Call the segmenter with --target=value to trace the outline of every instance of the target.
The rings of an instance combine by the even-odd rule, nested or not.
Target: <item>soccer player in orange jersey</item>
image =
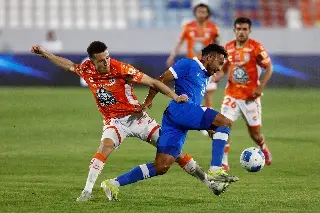
[[[249,18],[242,17],[235,20],[234,25],[234,31],[236,39],[226,44],[225,47],[228,53],[228,58],[221,71],[216,74],[215,79],[217,81],[229,72],[230,72],[221,109],[221,113],[234,122],[241,114],[243,116],[247,124],[249,133],[252,139],[260,148],[264,153],[267,165],[271,165],[271,154],[266,145],[265,137],[261,132],[261,127],[262,123],[261,118],[261,104],[260,97],[266,84],[269,80],[273,72],[272,65],[270,58],[264,47],[258,42],[249,38],[251,31],[251,22]],[[225,151],[223,163],[225,170],[229,170],[228,159],[229,143],[225,146]],[[259,72],[257,66],[259,66],[265,70],[264,74],[259,81]]]
[[[205,47],[211,43],[219,44],[219,38],[220,30],[217,25],[207,19],[209,19],[211,15],[211,11],[208,5],[202,3],[195,6],[193,11],[195,18],[195,20],[188,23],[184,25],[182,33],[176,46],[171,53],[167,61],[167,66],[170,67],[173,65],[175,57],[179,52],[185,40],[187,43],[187,57],[191,59],[195,57],[201,58],[201,50]],[[212,92],[216,91],[217,85],[215,82],[210,79],[204,99],[204,105],[207,107],[212,107]],[[202,131],[206,134],[208,132]]]
[[[99,110],[103,116],[104,123],[100,145],[97,151],[94,155],[89,166],[89,172],[85,187],[77,201],[85,201],[90,200],[93,187],[105,164],[106,160],[113,150],[120,146],[123,141],[126,137],[137,137],[155,146],[158,140],[160,127],[155,120],[150,117],[147,113],[142,111],[144,104],[140,105],[133,91],[132,82],[139,83],[149,86],[173,99],[177,102],[185,102],[189,98],[185,95],[179,96],[163,83],[150,77],[128,64],[116,60],[110,57],[105,44],[99,41],[94,41],[86,48],[90,59],[81,64],[75,64],[69,60],[52,54],[39,46],[32,46],[31,52],[46,58],[59,67],[63,68],[64,70],[74,72],[83,78],[89,86],[94,97]],[[204,183],[212,190],[213,182],[208,180],[207,176],[189,154],[180,154],[176,161],[185,171],[199,179]]]

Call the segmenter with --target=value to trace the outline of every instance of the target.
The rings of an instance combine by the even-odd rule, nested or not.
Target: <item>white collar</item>
[[[194,59],[198,64],[200,66],[201,70],[207,71],[205,67],[204,66],[197,57],[193,57],[193,61]]]

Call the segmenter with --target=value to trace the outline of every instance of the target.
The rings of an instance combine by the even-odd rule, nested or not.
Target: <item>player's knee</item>
[[[99,147],[98,152],[99,153],[100,153],[105,156],[108,157],[110,154],[114,149],[114,141],[112,139],[106,138],[102,140]]]
[[[231,128],[233,122],[225,116],[220,113],[219,114],[218,113],[212,123],[212,126],[218,127],[222,126],[226,126],[230,128]]]
[[[155,167],[155,169],[158,175],[162,175],[166,173],[167,173],[168,169],[169,170],[170,167],[171,166],[165,163],[159,163],[161,164],[156,164]]]

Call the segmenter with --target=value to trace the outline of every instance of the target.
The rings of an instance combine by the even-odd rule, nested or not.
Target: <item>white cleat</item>
[[[215,195],[219,196],[226,191],[229,185],[229,183],[221,182],[217,182],[211,181],[211,183],[209,187],[213,192]]]
[[[81,194],[81,195],[75,200],[80,202],[84,201],[88,201],[92,199],[91,193],[89,191],[83,190]]]

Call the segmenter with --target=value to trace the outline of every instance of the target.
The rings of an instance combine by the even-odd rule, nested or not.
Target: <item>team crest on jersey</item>
[[[115,98],[110,91],[107,90],[103,88],[98,88],[100,89],[97,89],[96,93],[98,100],[102,107],[103,106],[108,106],[112,105],[116,103],[116,99]]]
[[[249,81],[249,77],[245,70],[241,67],[236,67],[233,71],[233,81],[237,83],[245,83]]]
[[[117,81],[113,78],[111,79],[109,79],[109,83],[106,83],[107,86],[111,86],[115,84],[116,82]]]
[[[250,61],[250,53],[245,53],[244,56],[245,63],[246,62]]]

